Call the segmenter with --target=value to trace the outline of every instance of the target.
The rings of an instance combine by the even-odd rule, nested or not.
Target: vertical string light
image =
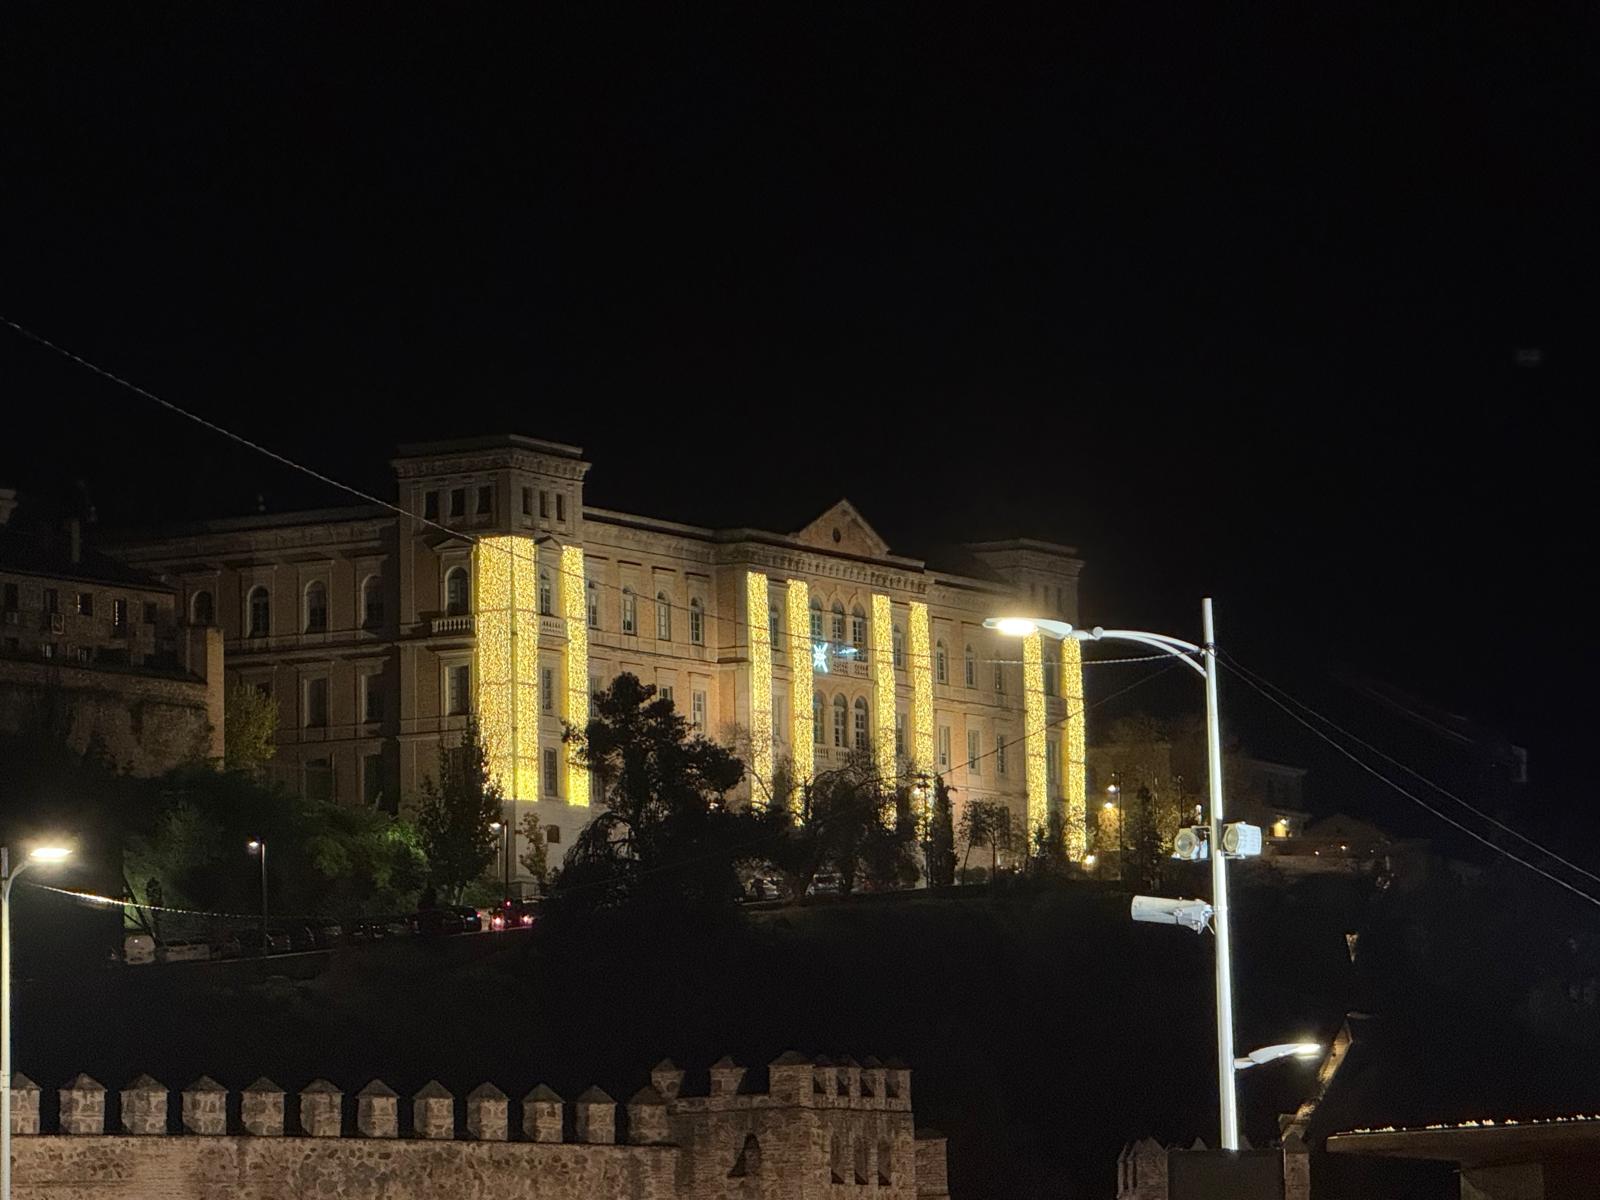
[[[1028,835],[1030,839],[1035,831],[1046,825],[1048,810],[1048,786],[1046,742],[1048,738],[1041,635],[1036,632],[1023,639],[1023,673],[1025,708],[1025,742],[1024,746]]]
[[[746,623],[749,642],[750,677],[750,718],[752,789],[752,803],[759,805],[771,802],[770,790],[773,772],[773,750],[771,717],[772,673],[767,575],[749,570],[746,577]]]
[[[929,611],[926,603],[913,601],[910,605],[909,642],[910,667],[913,691],[912,732],[913,769],[918,772],[931,770],[935,762],[932,653]]]
[[[801,786],[809,784],[813,776],[815,755],[813,722],[814,682],[810,636],[809,589],[806,580],[790,579],[786,589],[788,652],[791,675],[791,741],[795,782]],[[779,802],[788,804],[791,797],[779,797]]]
[[[589,718],[589,703],[586,578],[583,549],[579,546],[569,545],[561,549],[561,610],[566,632],[564,721],[579,729],[586,728]],[[581,807],[591,804],[589,772],[567,756],[567,802]]]
[[[889,596],[875,593],[871,598],[872,629],[871,642],[874,688],[875,728],[873,738],[874,756],[877,772],[886,789],[893,787],[897,780],[895,737],[896,721],[896,686],[893,653],[893,627],[891,602]]]
[[[1062,759],[1065,764],[1065,808],[1063,819],[1066,855],[1071,862],[1081,862],[1087,852],[1087,803],[1086,724],[1081,643],[1069,636],[1061,640],[1060,669],[1067,711],[1062,748]]]
[[[537,800],[538,694],[538,633],[536,548],[531,539],[519,536],[482,537],[474,548],[473,569],[476,582],[475,646],[476,710],[485,747],[489,776],[497,781],[508,799],[515,801]]]

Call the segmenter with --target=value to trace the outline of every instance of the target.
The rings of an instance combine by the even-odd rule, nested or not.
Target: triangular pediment
[[[841,499],[820,516],[794,535],[797,541],[819,549],[877,558],[886,556],[889,551],[888,545],[847,499]]]

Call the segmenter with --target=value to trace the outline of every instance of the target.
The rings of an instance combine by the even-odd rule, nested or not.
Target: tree
[[[548,873],[548,844],[544,828],[534,812],[523,815],[520,829],[524,847],[518,855],[519,864],[544,888]]]
[[[955,847],[955,832],[953,824],[952,789],[948,787],[942,775],[935,775],[933,779],[933,797],[925,849],[926,872],[930,888],[949,886],[954,883],[956,858]]]
[[[1008,806],[998,801],[972,800],[964,807],[959,826],[959,836],[965,847],[962,863],[963,874],[966,870],[968,858],[974,848],[987,847],[991,855],[991,880],[998,869],[998,856],[1002,849],[1010,849],[1011,833],[1011,814]]]
[[[754,813],[730,811],[725,798],[745,778],[744,764],[729,750],[692,731],[670,702],[626,672],[595,700],[595,715],[583,730],[569,727],[562,736],[580,766],[593,771],[601,786],[603,807],[576,840],[552,889],[552,912],[644,905],[676,912],[719,908],[733,903],[739,893],[736,864],[757,858],[760,822]]]
[[[494,859],[499,840],[489,826],[503,817],[503,797],[499,784],[488,776],[487,754],[476,722],[470,718],[456,747],[446,747],[441,740],[438,755],[438,780],[426,779],[416,825],[429,864],[429,886],[454,904],[465,887],[484,873]]]
[[[254,686],[235,680],[227,689],[224,699],[224,768],[231,771],[256,772],[274,756],[278,716],[277,705],[271,697]]]

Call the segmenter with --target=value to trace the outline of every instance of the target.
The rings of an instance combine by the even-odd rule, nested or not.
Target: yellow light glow
[[[29,858],[35,862],[49,864],[58,863],[63,861],[72,854],[70,848],[59,846],[42,846],[32,849],[29,853]]]
[[[911,745],[914,770],[923,771],[932,770],[935,758],[931,628],[928,608],[925,603],[913,601],[910,605],[909,634],[909,660],[912,688],[912,736]]]
[[[752,790],[752,804],[762,805],[771,801],[770,789],[773,773],[773,756],[771,708],[772,694],[772,667],[770,637],[768,576],[750,570],[746,575],[747,625],[750,665],[750,718]]]
[[[893,630],[891,600],[887,595],[873,594],[871,598],[872,628],[872,662],[874,674],[874,704],[876,715],[873,746],[876,769],[887,787],[892,786],[898,775],[895,750],[896,706],[895,673],[892,650]]]
[[[561,549],[560,611],[565,623],[566,640],[565,669],[566,678],[564,720],[578,729],[586,728],[589,717],[589,694],[585,559],[581,547],[570,545]],[[566,767],[566,799],[572,805],[587,806],[591,803],[589,772],[568,755]]]
[[[1081,645],[1075,638],[1065,638],[1060,643],[1060,666],[1061,684],[1067,708],[1061,756],[1065,766],[1065,781],[1063,823],[1066,852],[1069,860],[1081,856],[1087,848],[1087,802],[1086,723]]]
[[[994,627],[1001,633],[1008,636],[1025,637],[1037,632],[1037,626],[1034,621],[1024,618],[1001,618]]]
[[[786,591],[788,654],[791,677],[791,744],[796,785],[807,785],[813,777],[815,756],[813,720],[814,684],[810,635],[809,586],[804,580],[789,580]],[[785,796],[777,799],[787,806],[792,798]]]
[[[1025,706],[1025,744],[1024,748],[1028,831],[1030,837],[1047,823],[1048,809],[1048,787],[1046,741],[1049,736],[1044,689],[1041,634],[1033,633],[1023,640],[1023,675]]]
[[[509,800],[537,800],[538,702],[538,636],[536,548],[531,538],[513,535],[480,538],[474,549],[473,571],[476,580],[475,657],[477,684],[476,710],[484,742],[489,776],[497,781]]]

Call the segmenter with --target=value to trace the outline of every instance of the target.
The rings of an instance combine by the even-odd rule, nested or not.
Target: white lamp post
[[[983,625],[1010,636],[1028,636],[1036,632],[1058,639],[1128,641],[1152,647],[1181,661],[1204,679],[1206,697],[1208,766],[1210,798],[1210,855],[1213,890],[1210,916],[1216,937],[1215,982],[1217,1017],[1216,1028],[1221,1144],[1224,1149],[1237,1151],[1239,1140],[1235,1075],[1237,1059],[1234,1047],[1230,921],[1223,835],[1224,804],[1212,602],[1209,597],[1202,601],[1203,643],[1199,645],[1165,635],[1097,627],[1090,630],[1075,629],[1071,624],[1051,619],[989,618]]]
[[[11,1200],[11,1102],[12,1080],[11,1047],[11,890],[16,877],[33,864],[52,865],[64,861],[71,853],[69,849],[57,846],[42,846],[34,848],[27,857],[13,869],[11,865],[9,847],[0,846],[0,1200]]]
[[[261,837],[247,842],[247,852],[260,858],[261,927],[261,957],[266,958],[270,952],[270,936],[268,932],[269,917],[268,898],[267,856],[268,852],[267,841]]]

